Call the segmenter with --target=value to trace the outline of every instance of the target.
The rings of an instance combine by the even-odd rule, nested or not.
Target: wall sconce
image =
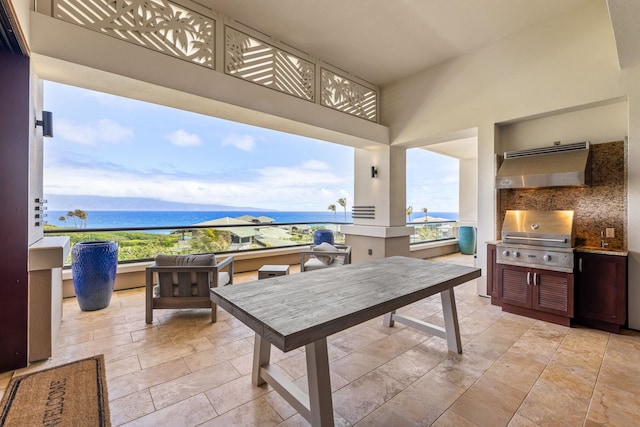
[[[371,178],[376,178],[378,174],[378,171],[376,167],[374,166],[372,166],[371,169]]]
[[[43,137],[53,137],[53,131],[52,112],[48,111],[42,111],[42,120],[35,120],[35,126],[42,126],[43,130]]]

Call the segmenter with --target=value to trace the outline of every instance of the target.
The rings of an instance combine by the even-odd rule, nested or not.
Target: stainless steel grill
[[[502,242],[497,245],[498,249],[496,259],[496,263],[544,269],[572,273],[574,261],[573,249],[575,238],[574,211],[565,210],[545,211],[525,210],[507,210],[501,233]]]

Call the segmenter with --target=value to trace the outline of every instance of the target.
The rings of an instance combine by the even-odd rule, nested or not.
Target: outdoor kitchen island
[[[256,331],[255,337],[252,382],[258,386],[267,383],[277,391],[305,418],[314,426],[333,426],[334,422],[327,349],[327,336],[385,314],[384,325],[391,326],[396,321],[447,339],[449,351],[462,353],[453,288],[480,276],[481,269],[457,265],[402,257],[391,257],[383,259],[284,276],[211,290],[211,300]],[[295,385],[274,365],[269,364],[271,344],[286,352],[305,345],[309,391],[308,396]],[[445,328],[437,327],[415,319],[395,314],[395,310],[438,293],[441,295]]]

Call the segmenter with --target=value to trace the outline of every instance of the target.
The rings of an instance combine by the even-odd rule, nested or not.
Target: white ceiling
[[[471,51],[498,39],[573,8],[589,0],[234,0],[196,0],[197,2],[239,22],[379,86],[387,84],[453,57]]]

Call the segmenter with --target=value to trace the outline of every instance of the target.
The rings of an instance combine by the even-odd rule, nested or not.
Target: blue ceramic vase
[[[475,253],[476,245],[476,237],[475,228],[470,226],[460,226],[458,236],[460,252],[467,255],[472,255]]]
[[[118,257],[118,245],[112,241],[93,241],[76,243],[72,249],[72,275],[75,293],[80,307],[82,311],[93,311],[108,307],[113,291],[116,274]]]
[[[325,242],[330,244],[333,245],[334,243],[334,236],[333,231],[325,229],[318,229],[314,231],[313,235],[313,239],[314,245],[318,245]]]

